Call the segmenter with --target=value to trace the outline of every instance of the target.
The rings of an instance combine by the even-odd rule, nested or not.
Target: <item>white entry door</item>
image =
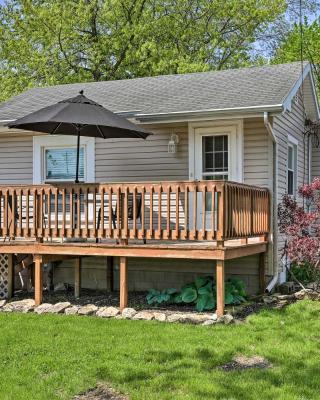
[[[194,129],[194,180],[225,180],[242,182],[243,175],[242,172],[242,162],[243,146],[242,133],[237,125],[230,125],[226,126],[200,127]],[[212,205],[212,199],[209,194],[206,199],[206,206],[204,211],[201,207],[197,208],[197,217],[198,225],[202,219],[203,212],[206,212],[207,227],[210,227]],[[197,204],[202,205],[202,193],[198,193]]]

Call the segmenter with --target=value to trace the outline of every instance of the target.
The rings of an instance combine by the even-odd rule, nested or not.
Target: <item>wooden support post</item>
[[[266,288],[265,269],[265,254],[267,253],[260,253],[259,256],[259,285],[260,293],[263,294],[265,293]]]
[[[219,317],[223,316],[224,312],[225,298],[225,261],[223,260],[217,260],[216,263],[216,278],[217,306],[216,313],[218,317]]]
[[[107,292],[113,292],[114,290],[114,260],[112,256],[107,256],[106,265],[107,270],[106,272],[107,288]]]
[[[42,303],[43,295],[43,277],[42,260],[42,256],[40,255],[34,255],[35,275],[35,302],[36,306],[40,305]]]
[[[8,299],[12,298],[14,293],[14,281],[15,277],[14,268],[13,254],[9,254],[7,255],[8,257]]]
[[[127,307],[128,301],[128,268],[127,257],[120,257],[120,310],[122,310]]]
[[[74,286],[74,294],[75,298],[79,298],[80,297],[81,287],[81,257],[79,257],[75,259],[75,267]]]

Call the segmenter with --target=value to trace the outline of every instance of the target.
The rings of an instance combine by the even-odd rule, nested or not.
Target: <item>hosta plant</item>
[[[161,291],[155,289],[151,289],[148,294],[146,298],[148,304],[159,304],[171,302],[169,301],[172,300],[172,296],[176,294],[177,290],[173,288],[169,288]]]

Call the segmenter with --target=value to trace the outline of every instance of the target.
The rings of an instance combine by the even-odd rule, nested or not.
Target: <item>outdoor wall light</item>
[[[168,153],[169,153],[173,154],[177,152],[177,146],[179,142],[179,136],[176,134],[172,133],[169,140],[168,145]]]

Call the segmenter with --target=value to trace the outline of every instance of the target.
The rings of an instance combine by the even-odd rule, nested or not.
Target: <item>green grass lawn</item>
[[[27,400],[72,399],[73,395],[94,386],[99,382],[106,382],[119,391],[128,394],[131,399],[217,399],[221,400],[244,399],[274,400],[278,399],[299,400],[320,399],[320,303],[306,301],[295,304],[283,310],[265,311],[249,318],[248,324],[228,326],[219,325],[208,327],[152,322],[97,319],[99,318],[55,315],[11,314],[0,313],[0,400]],[[265,356],[273,365],[272,369],[225,372],[218,367],[229,361],[236,354]]]

